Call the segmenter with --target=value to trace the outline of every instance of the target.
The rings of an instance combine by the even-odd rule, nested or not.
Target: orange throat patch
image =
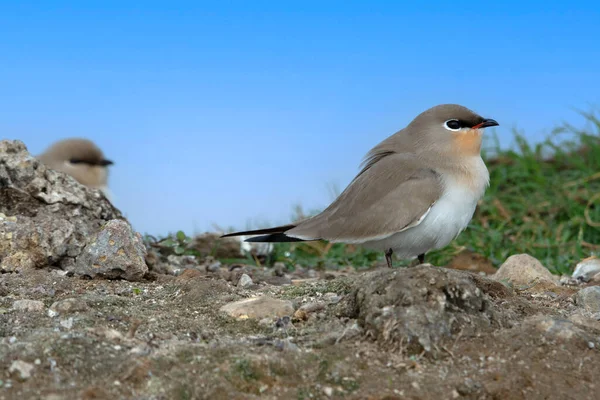
[[[462,156],[467,155],[476,155],[480,154],[481,147],[482,141],[482,132],[478,129],[470,129],[466,131],[453,133],[454,137],[453,144],[454,149],[458,154]]]

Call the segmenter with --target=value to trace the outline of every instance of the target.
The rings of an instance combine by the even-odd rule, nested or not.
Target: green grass
[[[444,265],[454,256],[464,249],[470,249],[487,257],[497,266],[512,254],[527,253],[537,258],[554,273],[569,273],[578,261],[600,251],[600,119],[593,113],[585,113],[588,129],[579,129],[566,124],[554,130],[549,139],[533,146],[518,132],[514,132],[515,144],[511,149],[501,149],[495,136],[491,135],[484,145],[483,156],[490,172],[491,185],[480,202],[471,224],[458,238],[445,248],[427,253],[427,261],[437,265]],[[383,254],[353,246],[320,242],[276,244],[274,253],[269,262],[282,261],[291,267],[296,264],[318,268],[337,268],[347,266],[361,268],[383,263]],[[397,260],[394,265],[407,265],[411,260]],[[295,217],[301,216],[303,212],[299,206],[295,211]]]

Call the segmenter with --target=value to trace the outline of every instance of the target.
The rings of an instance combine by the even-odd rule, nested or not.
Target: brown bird
[[[45,164],[52,169],[66,173],[70,175],[80,183],[88,187],[102,190],[107,197],[109,197],[108,184],[108,166],[113,165],[112,161],[105,158],[103,153],[91,140],[80,138],[69,138],[57,142],[53,144],[43,153],[36,157]]]
[[[432,108],[420,114],[405,128],[384,140],[368,153],[357,176],[333,203],[319,214],[298,223],[266,229],[232,233],[222,236],[262,235],[245,240],[249,242],[285,242],[323,240],[361,245],[365,247],[384,251],[388,266],[392,267],[392,253],[404,258],[417,258],[423,264],[426,252],[446,246],[466,228],[474,213],[478,201],[489,184],[489,174],[480,154],[483,128],[499,125],[494,119],[487,119],[460,105],[444,104]]]

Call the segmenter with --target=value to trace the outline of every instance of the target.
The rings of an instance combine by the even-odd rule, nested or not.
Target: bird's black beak
[[[483,119],[483,121],[473,127],[472,129],[477,129],[495,126],[499,126],[499,123],[493,119]]]
[[[100,165],[103,166],[109,166],[114,164],[114,162],[110,160],[104,159],[105,160],[101,160]]]

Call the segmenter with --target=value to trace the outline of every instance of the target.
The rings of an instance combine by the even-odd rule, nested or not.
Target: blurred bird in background
[[[108,188],[108,167],[113,164],[113,161],[106,159],[103,153],[98,146],[88,139],[78,138],[67,138],[54,143],[41,154],[37,156],[37,159],[52,169],[66,173],[70,175],[80,183],[88,187],[101,190],[108,199],[111,200],[111,194]]]

